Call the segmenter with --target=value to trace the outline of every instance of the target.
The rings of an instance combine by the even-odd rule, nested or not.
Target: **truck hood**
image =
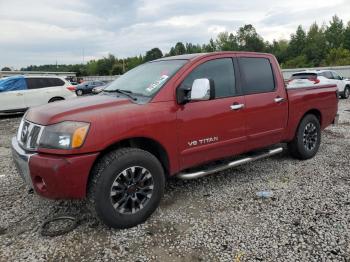
[[[114,111],[119,109],[131,106],[138,106],[126,98],[109,95],[98,95],[96,96],[91,96],[55,102],[35,107],[29,109],[26,115],[26,119],[32,122],[42,125],[46,125],[56,123],[67,120],[82,121],[91,121],[91,119],[102,115],[106,110],[110,110],[112,106]]]

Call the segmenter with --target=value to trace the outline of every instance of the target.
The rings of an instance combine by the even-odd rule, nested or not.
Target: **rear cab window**
[[[259,57],[239,57],[238,60],[241,73],[242,77],[242,86],[244,95],[251,94],[272,92],[275,90],[275,80],[271,64],[269,58]]]

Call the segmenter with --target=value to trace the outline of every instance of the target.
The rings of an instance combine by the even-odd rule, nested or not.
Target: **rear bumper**
[[[12,138],[12,149],[13,159],[20,174],[26,184],[33,188],[38,195],[52,199],[75,199],[84,198],[86,194],[87,183],[90,171],[93,164],[99,153],[95,153],[80,155],[69,155],[65,156],[44,154],[37,153],[31,154],[23,150],[18,144],[16,138]]]

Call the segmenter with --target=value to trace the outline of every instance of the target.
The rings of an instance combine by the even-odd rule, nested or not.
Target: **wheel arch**
[[[50,98],[48,102],[48,103],[56,101],[65,100],[65,98],[61,96],[55,96],[51,98]]]
[[[318,119],[320,123],[321,127],[322,125],[322,114],[320,110],[316,109],[311,109],[309,110],[300,118],[298,126],[299,124],[300,126],[300,122],[304,119],[304,117],[309,114],[315,115]]]
[[[155,140],[151,138],[145,137],[135,137],[131,138],[127,138],[116,142],[110,145],[103,150],[101,152],[95,160],[92,166],[91,171],[93,168],[100,159],[110,152],[118,149],[127,147],[134,148],[138,148],[146,151],[154,155],[160,162],[164,170],[165,175],[169,177],[170,171],[170,167],[169,156],[165,148],[162,144]],[[92,174],[90,173],[87,182],[87,188],[90,182]]]

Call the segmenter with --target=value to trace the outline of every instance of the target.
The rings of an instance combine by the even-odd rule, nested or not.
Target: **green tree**
[[[110,71],[110,75],[120,75],[124,73],[124,68],[123,64],[122,64],[118,62],[114,63]]]
[[[326,56],[327,50],[326,38],[325,36],[324,29],[322,26],[321,28],[315,23],[313,24],[312,24],[308,32],[306,39],[306,43],[303,54],[304,53],[306,55],[307,59],[311,66],[320,66],[324,65],[324,60]]]
[[[202,49],[205,52],[214,52],[218,49],[217,48],[216,44],[213,39],[211,38],[208,44],[203,44]]]
[[[334,66],[350,65],[350,51],[341,47],[337,48],[331,49],[326,58],[327,65]]]
[[[135,67],[143,63],[143,59],[144,60],[142,56],[140,55],[141,56],[130,57],[125,60],[125,65],[126,71],[127,71],[134,68]]]
[[[4,67],[0,70],[3,71],[12,71],[11,68],[7,67]]]
[[[327,42],[327,46],[332,49],[333,48],[338,48],[344,45],[344,36],[345,30],[343,22],[340,18],[336,15],[332,17],[332,21],[330,21],[330,25],[326,28],[325,33],[325,37]]]
[[[242,27],[239,28],[237,32],[237,39],[240,49],[241,50],[246,51],[250,51],[261,52],[265,50],[265,44],[261,36],[257,33],[255,28],[251,24],[247,24]]]
[[[195,45],[191,43],[186,43],[185,46],[186,52],[187,54],[200,53],[202,52],[202,50],[201,46],[197,44],[198,45]]]
[[[218,50],[223,51],[232,51],[239,50],[239,46],[237,40],[237,39],[231,32],[230,34],[227,32],[222,32],[218,34],[216,41],[216,45]]]
[[[291,39],[289,43],[289,45],[287,49],[287,54],[288,58],[292,59],[302,54],[305,48],[306,44],[306,33],[302,27],[303,26],[299,25],[296,31],[296,33],[291,35]]]
[[[145,62],[155,60],[163,57],[163,55],[162,51],[158,48],[154,48],[146,52],[146,54],[144,58],[144,60]]]
[[[350,49],[350,21],[349,21],[346,28],[344,32],[344,48],[348,49],[349,51]]]
[[[307,57],[304,55],[300,55],[287,61],[286,62],[284,67],[287,68],[295,68],[308,67],[312,66],[308,63]]]
[[[176,43],[174,50],[175,51],[175,55],[181,55],[186,53],[186,49],[183,43],[181,42],[177,42],[179,43]]]
[[[282,67],[288,58],[287,55],[288,46],[288,41],[286,40],[278,40],[280,41],[273,40],[272,44],[267,43],[266,45],[267,47],[267,52],[274,54],[281,65]]]

